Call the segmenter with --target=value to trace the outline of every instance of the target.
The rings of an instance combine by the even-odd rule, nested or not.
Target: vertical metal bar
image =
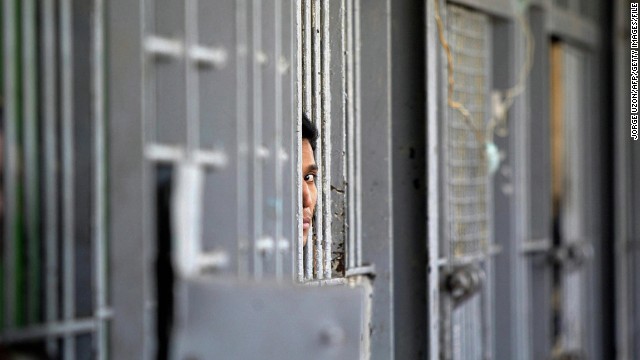
[[[155,164],[145,160],[142,154],[140,177],[141,185],[139,189],[142,191],[141,200],[141,223],[142,228],[140,242],[143,264],[141,277],[142,283],[142,330],[140,335],[142,339],[139,349],[143,359],[148,359],[157,347],[156,339],[150,335],[155,325],[155,318],[150,307],[154,297],[153,268],[154,252],[151,248],[155,243],[156,231],[153,219],[156,207],[155,190],[152,184],[155,174]],[[156,143],[158,137],[157,110],[157,68],[143,52],[142,59],[140,85],[142,103],[140,107],[142,121],[141,128],[140,144],[141,148],[150,143]],[[144,46],[146,37],[156,32],[156,0],[140,0],[139,9],[140,33],[140,44]]]
[[[186,98],[187,136],[187,151],[191,152],[199,149],[200,129],[199,102],[198,77],[193,62],[186,58],[184,62],[185,68]],[[198,42],[198,19],[197,15],[198,7],[198,0],[184,0],[185,11],[184,9],[185,35],[184,44],[187,51]]]
[[[351,268],[356,267],[356,229],[357,225],[356,220],[356,191],[355,172],[354,125],[355,127],[354,112],[354,53],[354,40],[353,27],[354,15],[353,4],[354,0],[347,0],[346,9],[346,39],[347,45],[345,65],[346,69],[346,94],[347,110],[346,123],[347,141],[347,183],[348,181],[347,196],[348,230],[347,255],[347,268]]]
[[[237,177],[238,185],[238,209],[237,218],[239,250],[238,257],[238,273],[240,277],[246,277],[249,273],[249,257],[248,253],[249,245],[249,221],[248,221],[250,210],[247,205],[249,201],[248,193],[249,189],[249,163],[248,149],[250,149],[248,142],[248,98],[247,59],[248,48],[247,0],[237,0],[236,7],[237,55],[237,70],[236,74],[237,88],[237,135],[238,157]]]
[[[494,201],[493,184],[491,176],[481,169],[480,173],[485,177],[484,190],[487,235],[483,250],[485,278],[483,293],[481,298],[484,302],[482,308],[478,309],[481,313],[479,321],[480,330],[479,347],[477,355],[486,358],[495,358],[495,322],[494,310],[496,301],[495,296],[495,263],[490,251],[494,243],[495,236],[493,219],[496,213],[494,209]],[[480,34],[484,39],[483,57],[485,61],[481,69],[484,74],[484,79],[481,90],[484,94],[491,94],[491,88],[492,70],[494,66],[492,55],[493,43],[491,23],[486,19],[483,23],[483,30]],[[489,96],[485,96],[482,124],[484,128],[490,120],[491,105]],[[515,262],[518,254],[509,254],[510,269],[517,273]],[[511,277],[511,281],[521,280],[516,276]],[[508,249],[512,251],[517,246],[512,246]],[[511,221],[507,217],[504,221]],[[507,48],[513,52],[512,47]],[[481,146],[481,151],[485,150]],[[481,167],[485,163],[481,162]],[[513,239],[518,239],[514,235]]]
[[[16,1],[3,1],[4,47],[3,51],[4,63],[4,148],[4,187],[3,191],[4,201],[4,270],[3,288],[4,302],[4,328],[9,329],[15,326],[18,315],[16,311],[17,307],[18,291],[16,264],[16,241],[18,216],[17,211],[18,200],[17,195],[18,147],[18,130],[17,125],[18,121],[17,94],[18,85],[17,72],[17,62],[15,56],[17,52],[16,27]]]
[[[150,3],[145,0],[138,1],[133,4],[127,0],[105,1],[108,30],[107,42],[108,59],[106,63],[109,80],[107,100],[108,122],[109,170],[108,174],[109,192],[108,232],[111,239],[127,239],[127,241],[114,241],[109,243],[109,258],[120,260],[116,266],[109,267],[110,285],[113,291],[108,298],[115,314],[109,324],[110,358],[117,359],[125,358],[150,359],[152,338],[150,329],[152,282],[150,278],[153,261],[149,248],[152,233],[150,223],[150,199],[153,193],[150,188],[150,162],[144,157],[144,145],[148,143],[150,122],[149,112],[150,94],[153,90],[149,85],[149,72],[152,68],[144,51],[144,42],[150,23]],[[121,46],[124,42],[131,46]],[[126,72],[118,71],[127,68]],[[132,283],[139,285],[132,287]]]
[[[262,159],[263,155],[262,132],[262,58],[263,54],[262,49],[262,0],[254,0],[252,4],[252,43],[253,49],[252,54],[253,74],[253,150],[252,154],[253,160],[253,213],[254,223],[253,232],[254,278],[260,279],[263,274],[263,264],[262,253],[258,248],[258,243],[263,235],[263,200],[262,177],[263,163]]]
[[[429,353],[427,358],[431,360],[438,360],[440,356],[440,297],[439,286],[440,282],[438,261],[440,252],[439,245],[440,237],[440,193],[439,138],[439,123],[438,118],[439,106],[438,89],[440,69],[438,59],[440,54],[435,19],[433,15],[434,7],[433,1],[427,1],[425,9],[426,23],[426,73],[427,99],[426,109],[427,121],[427,172],[426,177],[428,182],[427,203],[429,217],[428,222],[427,246],[429,259],[428,264],[428,292],[427,296],[428,312],[428,345]]]
[[[58,156],[57,133],[57,114],[58,110],[56,98],[57,90],[57,56],[55,34],[55,0],[47,0],[42,2],[42,27],[41,35],[43,51],[41,53],[44,74],[43,95],[43,119],[45,156],[44,181],[45,214],[44,218],[45,256],[45,270],[46,278],[45,299],[46,303],[44,320],[49,323],[58,320],[58,297],[59,268],[58,257],[58,236],[59,232],[58,219],[58,175],[57,166]],[[58,343],[55,338],[49,337],[47,343],[47,352],[53,358],[57,352]]]
[[[187,127],[186,141],[187,157],[188,159],[192,158],[195,151],[199,150],[200,134],[200,122],[198,76],[195,63],[185,55],[184,64],[186,113]],[[177,211],[191,212],[195,216],[190,219],[184,222],[184,226],[190,235],[179,239],[180,243],[178,246],[182,247],[186,245],[195,256],[199,256],[201,250],[202,234],[201,230],[202,226],[202,222],[194,218],[196,216],[201,215],[202,207],[197,204],[192,203]],[[184,44],[187,55],[190,49],[198,43],[198,0],[185,0],[184,5]],[[188,197],[201,192],[202,184],[203,174],[199,176],[195,174],[186,178],[191,180],[200,179],[189,185],[195,190],[192,192],[186,192]],[[188,171],[200,172],[204,169],[196,165]],[[178,189],[177,194],[182,193]],[[180,188],[180,183],[176,185]],[[196,199],[201,196],[195,196]]]
[[[305,266],[304,250],[305,248],[304,243],[301,217],[302,211],[301,191],[302,181],[300,170],[302,168],[301,157],[301,143],[300,139],[301,129],[301,119],[303,108],[303,55],[304,50],[303,37],[303,18],[302,14],[303,10],[302,2],[295,1],[293,6],[295,13],[295,17],[296,47],[295,51],[296,65],[296,72],[295,79],[296,89],[295,114],[294,118],[296,130],[295,133],[295,155],[294,153],[295,162],[294,175],[296,187],[296,220],[297,236],[296,241],[297,245],[296,254],[297,261],[296,268],[296,277],[299,282],[303,281],[305,277],[304,264]]]
[[[362,190],[361,171],[362,171],[361,142],[361,73],[360,75],[361,47],[360,0],[354,0],[354,6],[353,20],[354,26],[354,83],[354,100],[355,142],[355,180],[355,190],[356,226],[356,232],[355,236],[356,242],[356,266],[362,266],[362,198],[361,194]]]
[[[284,241],[283,236],[283,183],[282,174],[284,170],[282,157],[284,152],[282,141],[282,135],[283,131],[282,126],[282,78],[281,63],[284,59],[281,53],[282,30],[281,17],[281,0],[274,0],[275,33],[274,50],[275,98],[275,155],[275,177],[276,197],[277,201],[275,210],[276,214],[275,233],[275,275],[278,280],[282,279],[283,272],[282,255],[280,248],[280,242]]]
[[[21,2],[22,8],[22,70],[23,113],[24,129],[23,133],[24,159],[24,180],[25,198],[24,217],[25,221],[28,259],[27,280],[27,309],[26,314],[27,323],[32,324],[37,321],[40,289],[40,259],[39,218],[38,145],[37,107],[36,72],[37,63],[36,54],[36,38],[35,29],[36,13],[34,0],[25,0]]]
[[[63,318],[67,321],[72,321],[75,310],[75,249],[74,194],[74,139],[73,84],[73,51],[72,0],[61,0],[60,12],[62,79],[62,111],[63,171],[63,256],[64,261],[63,274]],[[66,335],[63,342],[65,359],[71,360],[75,359],[75,337],[71,335]]]
[[[323,247],[324,263],[322,267],[323,271],[323,276],[326,280],[331,278],[332,244],[332,217],[331,194],[331,156],[332,152],[331,131],[331,76],[330,61],[331,57],[330,44],[330,1],[322,2],[319,25],[322,27],[322,47],[321,51],[322,57],[322,117],[321,121],[322,133],[322,174],[321,178],[322,186],[323,206]]]
[[[143,70],[142,74],[143,94],[143,110],[144,116],[142,126],[143,131],[142,136],[143,144],[156,143],[158,135],[157,124],[157,108],[156,104],[157,94],[157,85],[156,66],[152,66],[153,58],[143,53]],[[156,15],[155,0],[140,0],[141,13],[140,17],[142,33],[142,47],[145,43],[146,37],[156,33],[155,19]]]
[[[632,335],[634,312],[634,308],[638,307],[631,296],[633,286],[631,281],[634,277],[632,254],[628,252],[633,233],[629,225],[633,220],[632,199],[628,196],[632,182],[632,169],[630,159],[632,155],[630,143],[627,139],[629,135],[628,123],[619,120],[614,127],[615,161],[615,198],[614,202],[615,208],[620,210],[615,217],[615,232],[616,236],[614,248],[615,274],[615,299],[616,315],[615,346],[618,352],[619,359],[631,359],[635,342]],[[618,35],[616,39],[615,70],[616,85],[614,98],[616,105],[616,118],[622,118],[626,116],[630,104],[628,94],[630,83],[627,76],[630,64],[627,37]],[[627,18],[627,1],[616,1],[614,8],[615,18],[614,33],[623,34],[630,33],[630,24]]]
[[[331,157],[330,178],[331,212],[339,215],[335,217],[331,216],[331,238],[332,244],[330,250],[332,259],[331,270],[332,276],[343,276],[345,269],[345,257],[348,221],[346,213],[347,209],[346,192],[347,185],[346,138],[346,81],[345,54],[346,50],[345,13],[346,0],[341,0],[328,10],[327,18],[330,34],[328,38],[330,68],[333,71],[329,71],[330,82],[329,86],[334,96],[329,96],[331,127],[330,131]]]
[[[93,86],[92,107],[94,126],[94,195],[93,239],[95,286],[94,315],[96,319],[95,343],[95,355],[98,360],[108,359],[107,348],[107,326],[106,322],[107,300],[106,215],[106,164],[107,158],[106,146],[105,111],[104,96],[105,86],[104,71],[105,67],[104,28],[104,0],[95,0],[93,12],[93,34],[92,70]]]
[[[514,202],[516,211],[515,222],[515,228],[516,250],[513,254],[515,271],[516,275],[513,280],[515,304],[517,308],[516,313],[516,324],[517,328],[516,347],[524,360],[531,359],[533,346],[531,313],[531,291],[532,287],[531,280],[532,276],[522,251],[522,247],[525,241],[533,238],[530,209],[532,208],[529,190],[531,186],[530,182],[531,176],[531,147],[532,137],[527,129],[530,125],[531,118],[526,110],[530,108],[529,101],[529,88],[534,89],[530,84],[514,105],[514,119],[519,118],[525,121],[512,121],[514,139],[510,141],[514,157],[515,183]],[[525,62],[527,55],[526,44],[524,35],[521,29],[512,40],[516,55],[512,65],[514,75]],[[496,346],[497,336],[494,335],[494,346]]]
[[[315,234],[314,243],[314,277],[317,279],[323,279],[323,247],[324,225],[323,221],[324,205],[324,188],[323,184],[324,172],[324,142],[322,116],[322,100],[321,55],[321,38],[320,29],[321,27],[320,0],[312,0],[312,17],[311,21],[312,37],[312,50],[313,94],[312,103],[313,121],[319,132],[320,141],[316,151],[316,162],[320,170],[320,193],[317,200],[314,229]]]
[[[303,17],[302,21],[303,39],[303,65],[302,67],[303,77],[302,81],[303,91],[302,103],[304,114],[311,117],[312,105],[312,83],[311,44],[311,27],[312,23],[311,18],[311,0],[303,0]],[[304,251],[305,279],[313,279],[313,265],[314,243],[310,239],[306,239],[306,245]],[[311,230],[309,234],[313,234]]]

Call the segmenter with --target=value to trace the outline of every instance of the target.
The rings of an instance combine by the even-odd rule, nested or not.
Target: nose
[[[311,194],[309,189],[309,185],[304,181],[302,183],[302,198],[303,208],[306,208],[311,206]]]

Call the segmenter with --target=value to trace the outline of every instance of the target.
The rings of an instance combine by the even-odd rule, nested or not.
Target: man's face
[[[307,139],[302,139],[302,167],[301,171],[302,181],[302,193],[303,215],[303,241],[306,245],[307,238],[312,226],[313,216],[317,199],[317,190],[315,181],[317,176],[318,168],[315,162],[314,154],[311,145]]]

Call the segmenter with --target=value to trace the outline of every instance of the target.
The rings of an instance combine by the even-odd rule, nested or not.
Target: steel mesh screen
[[[487,194],[488,178],[484,158],[484,145],[480,138],[486,117],[487,71],[487,39],[488,17],[457,6],[448,6],[447,11],[448,36],[453,60],[454,88],[453,99],[463,104],[471,114],[467,120],[457,109],[448,108],[446,128],[448,132],[446,165],[448,176],[447,186],[449,211],[448,221],[450,245],[450,256],[457,257],[473,255],[482,251],[487,242],[488,232]]]

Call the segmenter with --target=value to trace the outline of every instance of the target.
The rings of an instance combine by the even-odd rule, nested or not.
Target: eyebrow
[[[319,169],[317,165],[316,164],[312,164],[307,167],[306,172],[315,171],[317,171]]]

